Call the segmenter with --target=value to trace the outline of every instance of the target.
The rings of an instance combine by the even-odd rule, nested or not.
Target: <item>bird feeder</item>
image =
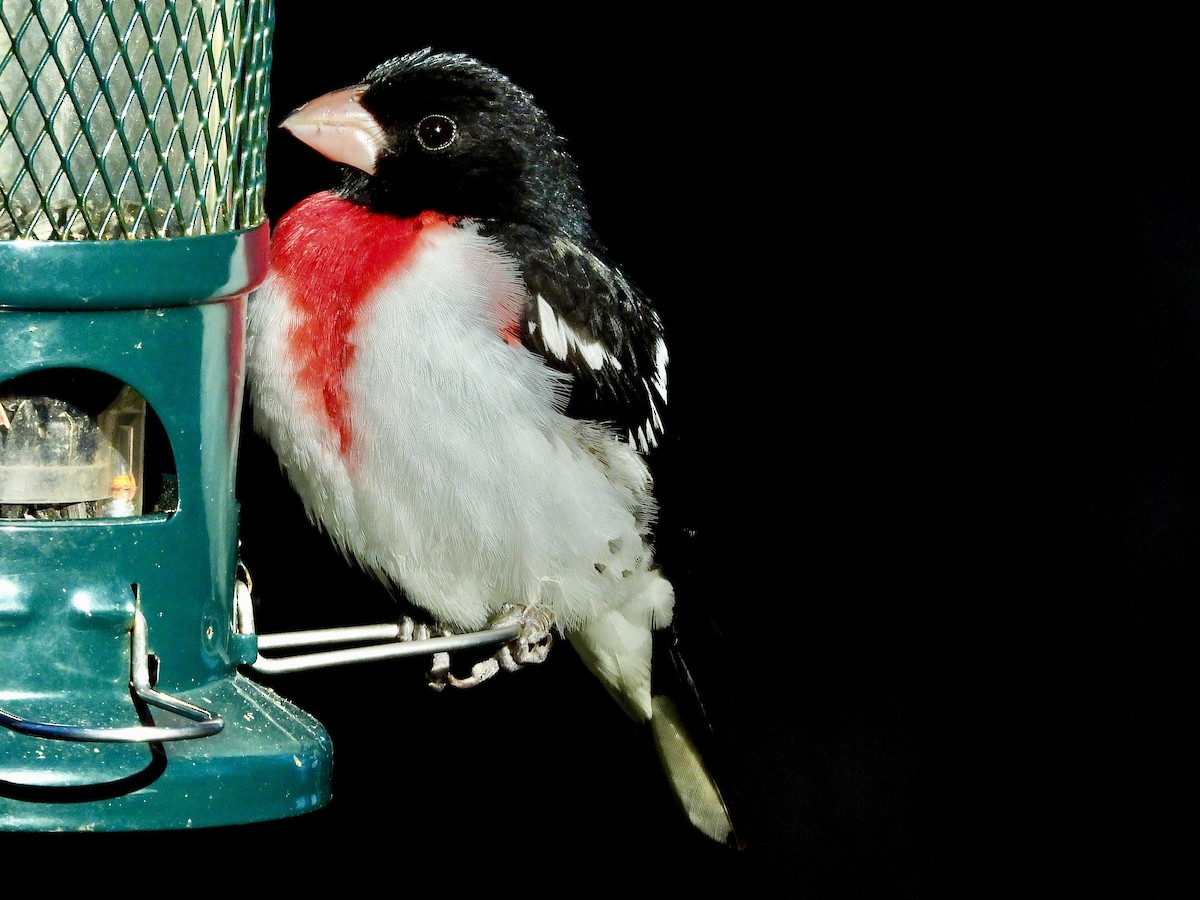
[[[235,627],[238,524],[235,477],[242,399],[243,324],[248,293],[265,277],[269,230],[262,199],[274,9],[271,0],[0,0],[0,727],[0,830],[153,830],[226,825],[287,817],[321,807],[330,797],[332,745],[320,722],[238,671],[258,657],[255,636]]]

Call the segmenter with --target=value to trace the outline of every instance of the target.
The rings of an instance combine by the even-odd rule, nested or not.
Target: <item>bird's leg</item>
[[[522,628],[517,637],[503,646],[493,657],[507,671],[515,671],[523,665],[540,663],[546,660],[553,642],[552,628],[554,623],[553,614],[543,607],[533,604],[523,607],[509,604],[490,622],[495,627],[517,624]]]
[[[517,637],[505,644],[492,656],[475,664],[472,668],[470,677],[460,678],[450,673],[449,652],[434,653],[432,666],[428,674],[429,686],[439,692],[446,687],[469,688],[488,680],[502,669],[512,672],[525,665],[541,663],[546,659],[553,641],[552,627],[554,620],[553,615],[542,607],[534,605],[524,607],[508,604],[490,622],[490,627],[503,627],[515,624],[521,629]]]

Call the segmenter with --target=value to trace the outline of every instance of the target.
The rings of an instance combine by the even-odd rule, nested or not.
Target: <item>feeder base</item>
[[[189,829],[252,823],[300,815],[323,807],[331,798],[332,740],[316,719],[267,688],[237,674],[195,690],[174,695],[222,717],[225,727],[212,736],[158,743],[129,744],[48,740],[0,728],[0,830],[51,832],[80,831],[108,832]],[[154,710],[155,724],[170,724],[174,714]]]

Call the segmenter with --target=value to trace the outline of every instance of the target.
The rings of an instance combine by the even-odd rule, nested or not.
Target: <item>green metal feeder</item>
[[[158,830],[254,822],[296,815],[324,806],[331,793],[332,745],[319,721],[237,671],[258,658],[257,637],[236,625],[238,510],[234,487],[242,395],[243,325],[247,296],[265,275],[269,239],[262,197],[274,8],[267,0],[0,0],[0,727],[0,830]]]

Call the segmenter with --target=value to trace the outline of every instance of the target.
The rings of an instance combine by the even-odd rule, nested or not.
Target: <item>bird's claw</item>
[[[428,674],[429,685],[433,690],[441,692],[446,686],[462,689],[473,687],[489,679],[500,670],[500,665],[495,658],[489,658],[475,664],[472,668],[470,677],[460,678],[450,672],[449,652],[434,653],[432,666]]]
[[[438,692],[448,686],[456,688],[470,688],[489,680],[501,670],[514,672],[523,666],[545,662],[553,642],[553,615],[547,610],[537,605],[524,607],[508,604],[490,622],[490,627],[504,627],[516,624],[520,626],[519,634],[505,644],[490,657],[475,664],[466,678],[460,678],[450,672],[449,652],[435,653],[428,677],[429,687]]]

